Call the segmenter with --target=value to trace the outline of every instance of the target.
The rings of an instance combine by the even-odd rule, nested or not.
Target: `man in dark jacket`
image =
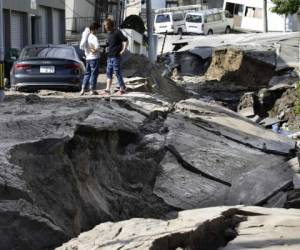
[[[126,50],[128,46],[128,40],[123,34],[120,30],[116,29],[115,26],[114,21],[110,19],[106,19],[104,22],[104,27],[105,29],[108,33],[108,54],[106,74],[107,76],[107,86],[105,90],[104,89],[104,93],[110,93],[111,86],[113,73],[115,73],[116,77],[117,77],[119,90],[118,93],[120,95],[125,93],[125,84],[122,76],[120,63],[121,61],[121,56]]]

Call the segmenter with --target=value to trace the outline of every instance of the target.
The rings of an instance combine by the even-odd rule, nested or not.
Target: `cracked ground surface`
[[[175,211],[210,206],[245,204],[252,205],[263,203],[291,182],[297,164],[293,158],[294,143],[288,139],[279,136],[262,128],[231,111],[220,106],[191,99],[175,103],[167,101],[159,96],[139,93],[133,93],[118,97],[109,98],[95,97],[41,97],[37,95],[8,95],[6,102],[0,104],[0,215],[1,220],[0,243],[3,249],[51,249],[55,247],[102,222],[124,220],[135,217],[162,218]],[[117,229],[114,235],[123,234]]]

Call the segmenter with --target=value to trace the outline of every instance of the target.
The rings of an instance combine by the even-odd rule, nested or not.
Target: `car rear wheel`
[[[208,35],[213,35],[213,30],[210,29],[207,34]]]
[[[231,29],[228,25],[225,30],[226,35],[227,34],[231,33]]]

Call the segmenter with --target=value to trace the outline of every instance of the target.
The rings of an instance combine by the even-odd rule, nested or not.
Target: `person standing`
[[[106,75],[107,75],[107,84],[106,89],[101,93],[108,93],[110,94],[112,82],[113,73],[117,76],[118,88],[119,90],[117,94],[121,95],[125,93],[125,85],[122,74],[121,69],[121,56],[126,50],[128,46],[128,40],[119,29],[115,28],[115,24],[113,20],[107,18],[104,22],[104,27],[108,34],[108,46]]]
[[[80,49],[84,49],[86,57],[86,72],[85,72],[82,84],[81,89],[80,95],[84,95],[84,93],[86,89],[88,84],[90,84],[89,85],[90,94],[97,94],[96,89],[97,80],[99,73],[99,44],[97,36],[96,38],[96,33],[100,26],[99,23],[95,22],[91,24],[89,28],[86,28],[82,35],[82,38],[80,44]]]

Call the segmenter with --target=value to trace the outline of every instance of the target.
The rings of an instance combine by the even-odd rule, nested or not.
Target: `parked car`
[[[210,35],[218,33],[230,33],[232,29],[233,25],[233,18],[229,18],[223,10],[219,9],[208,9],[210,10],[205,10],[198,12],[193,12],[187,13],[185,20],[186,28],[187,32],[197,34]]]
[[[74,47],[66,45],[34,45],[25,47],[21,52],[20,56],[14,63],[10,73],[11,79],[11,88],[15,90],[27,90],[50,89],[75,90],[79,90],[81,86],[81,83],[85,69],[84,65]]]
[[[182,12],[177,12],[171,13],[173,12],[169,12],[165,13],[155,14],[154,25],[155,34],[156,33],[170,33],[181,34],[185,32],[186,31],[185,20],[185,14]]]

